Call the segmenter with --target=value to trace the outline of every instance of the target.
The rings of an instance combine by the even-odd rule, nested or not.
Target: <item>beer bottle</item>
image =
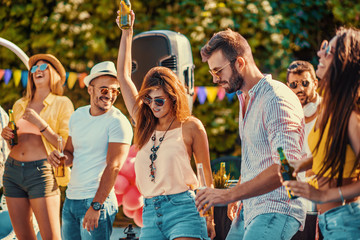
[[[295,180],[296,182],[297,178],[292,175],[294,171],[294,168],[290,166],[290,165],[283,151],[282,147],[279,147],[277,150],[279,154],[281,163],[281,169],[280,169],[282,177],[284,181]],[[288,195],[290,199],[296,199],[297,197],[298,196],[294,196],[291,191],[287,189]]]
[[[198,163],[197,166],[197,176],[199,183],[199,190],[202,189],[206,188],[206,181],[202,163]],[[212,216],[211,209],[210,209],[205,212],[200,212],[200,216],[203,217]],[[203,208],[206,208],[207,204],[205,204]]]
[[[60,163],[56,169],[55,170],[55,176],[58,177],[64,177],[65,175],[65,156],[63,152],[63,149],[62,138],[60,135],[58,138],[58,150],[60,154]]]
[[[9,141],[11,146],[14,146],[18,144],[18,143],[17,126],[16,126],[13,114],[13,110],[11,109],[9,109],[9,120],[8,127],[11,128],[14,135],[14,137]]]
[[[131,14],[130,16],[131,9],[131,5],[130,0],[121,0],[120,3],[120,28],[123,29],[127,29],[131,27]]]

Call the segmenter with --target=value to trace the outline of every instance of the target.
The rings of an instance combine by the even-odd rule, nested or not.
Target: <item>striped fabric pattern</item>
[[[280,164],[279,156],[277,152],[277,147],[282,147],[290,163],[301,159],[303,155],[302,149],[304,138],[304,117],[302,107],[296,95],[284,84],[278,81],[272,79],[271,75],[265,75],[249,92],[249,101],[243,117],[243,110],[245,102],[245,95],[240,91],[236,92],[240,103],[239,124],[239,130],[241,141],[242,156],[241,171],[241,183],[250,181],[267,168],[274,164]],[[257,215],[268,213],[279,213],[292,216],[298,220],[303,227],[305,219],[305,210],[300,200],[290,200],[284,187],[281,187],[268,193],[255,197],[243,200],[245,228]]]

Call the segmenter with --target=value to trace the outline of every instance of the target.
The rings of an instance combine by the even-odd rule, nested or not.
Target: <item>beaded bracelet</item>
[[[44,127],[44,129],[40,130],[41,133],[45,131],[48,127],[50,125],[46,125],[48,126]]]

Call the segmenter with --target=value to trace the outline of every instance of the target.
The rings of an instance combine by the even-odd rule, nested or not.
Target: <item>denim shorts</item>
[[[112,191],[107,198],[103,204],[104,208],[100,210],[100,217],[98,223],[98,227],[91,231],[90,232],[83,228],[82,224],[87,210],[91,207],[91,203],[93,200],[93,198],[87,199],[70,199],[66,198],[63,206],[62,215],[62,238],[65,239],[83,239],[81,240],[94,239],[109,240],[112,232],[112,228],[115,217],[118,211],[118,206],[116,197],[114,191]]]
[[[251,240],[255,239],[258,240],[290,240],[292,237],[298,230],[300,226],[300,222],[295,219],[295,218],[288,215],[277,213],[268,213],[259,215],[254,218],[246,228],[244,228],[243,210],[242,208],[239,217],[234,219],[228,234],[225,240],[240,240],[238,239]]]
[[[5,167],[3,179],[4,190],[4,194],[6,197],[21,198],[27,198],[32,199],[36,198],[47,197],[60,194],[59,188],[55,179],[51,165],[47,161],[47,159],[43,159],[35,161],[28,162],[24,162],[18,161],[14,159],[9,156],[5,163]]]
[[[159,240],[163,239],[165,240],[170,239],[170,240],[181,237],[186,237],[202,239],[208,239],[207,232],[206,222],[205,218],[200,217],[195,205],[194,194],[192,191],[186,191],[181,193],[169,195],[162,195],[144,199],[143,216],[143,226],[141,230],[140,237],[141,240]]]
[[[320,215],[319,216],[319,226],[322,233],[325,239],[337,240],[338,239],[345,239],[349,240],[360,239],[360,202],[353,202],[348,204],[334,208]]]

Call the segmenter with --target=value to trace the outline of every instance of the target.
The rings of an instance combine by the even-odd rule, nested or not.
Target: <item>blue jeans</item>
[[[243,210],[241,210],[239,217],[234,219],[231,227],[227,236],[226,240],[239,240],[243,239],[250,240],[258,240],[262,239],[271,240],[271,239],[278,240],[288,240],[299,230],[300,224],[296,219],[288,215],[277,213],[272,213],[262,214],[255,217],[245,229],[244,227]]]
[[[104,203],[104,209],[100,209],[101,212],[97,228],[89,232],[82,227],[83,220],[87,211],[91,206],[92,198],[79,200],[74,200],[66,198],[63,206],[62,215],[62,238],[67,240],[90,239],[97,239],[101,240],[110,239],[112,231],[112,226],[116,215],[118,211],[118,207],[116,197],[114,192],[111,192]]]
[[[337,207],[330,210],[320,215],[319,216],[319,226],[322,233],[325,239],[329,239],[333,240],[340,239],[345,239],[349,240],[360,239],[360,202],[352,202],[352,203]]]
[[[171,240],[176,238],[185,237],[208,240],[206,223],[205,218],[200,217],[195,205],[194,192],[190,191],[169,195],[162,195],[144,199],[143,216],[143,226],[141,230],[140,239],[143,240]]]

